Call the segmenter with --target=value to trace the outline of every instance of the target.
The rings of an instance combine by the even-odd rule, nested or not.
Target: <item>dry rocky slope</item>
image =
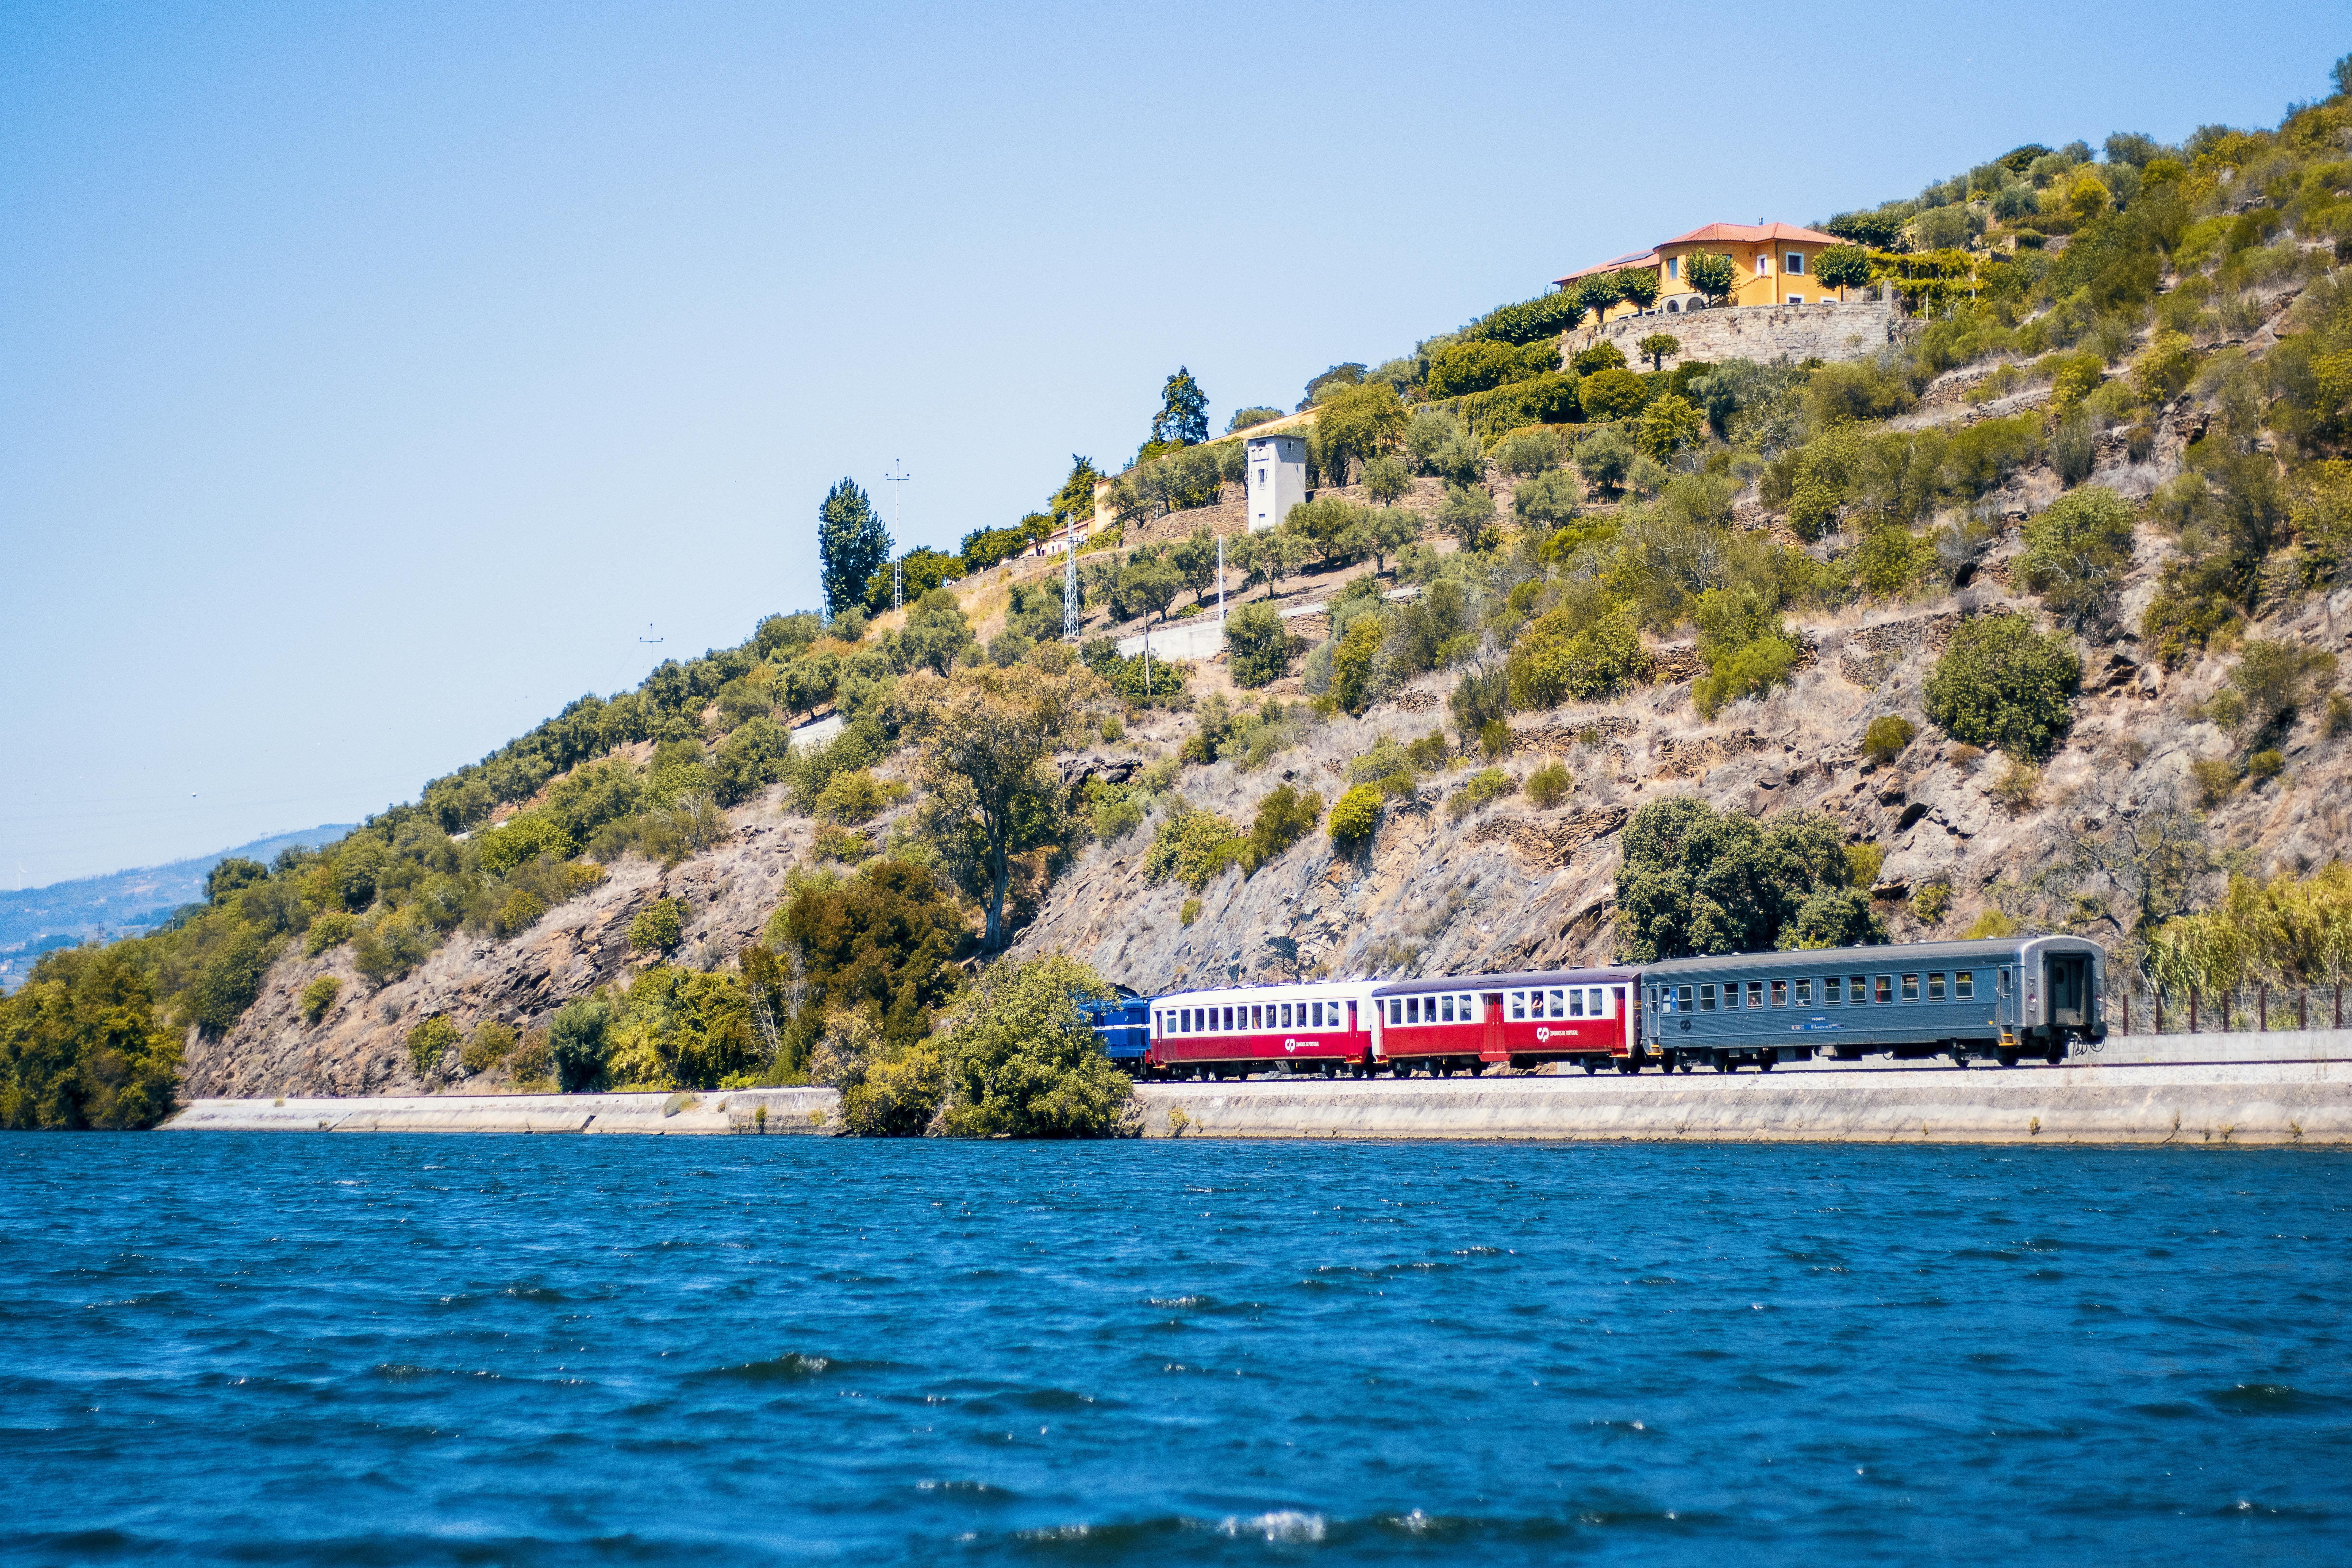
[[[1517,778],[1557,758],[1575,774],[1569,801],[1546,812],[1517,793],[1456,820],[1440,804],[1471,763],[1425,778],[1418,798],[1394,803],[1362,856],[1339,859],[1319,832],[1248,879],[1233,869],[1203,889],[1193,924],[1180,919],[1190,890],[1143,876],[1150,829],[1087,848],[1055,881],[1012,948],[1014,957],[1066,951],[1111,980],[1146,993],[1286,975],[1475,972],[1608,960],[1620,830],[1641,805],[1683,793],[1750,813],[1820,808],[1886,852],[1877,890],[1896,940],[1958,932],[1985,907],[1993,886],[2062,862],[2083,835],[2168,789],[2191,801],[2190,762],[2224,752],[2227,738],[2195,710],[2219,686],[2229,658],[2200,655],[2170,672],[2146,659],[2132,635],[2090,648],[2073,732],[2046,768],[2034,803],[2011,812],[1991,795],[2000,759],[1969,756],[1922,721],[1921,689],[1937,655],[1965,616],[2037,606],[2009,585],[2022,519],[2058,494],[2058,479],[2044,468],[2021,472],[1990,500],[2010,530],[1962,592],[1799,623],[1809,655],[1790,686],[1704,721],[1692,707],[1688,647],[1655,647],[1661,680],[1622,700],[1517,716],[1504,768]],[[459,935],[408,977],[373,992],[349,967],[348,950],[276,964],[257,1004],[225,1038],[189,1040],[184,1093],[192,1097],[404,1092],[417,1089],[401,1040],[408,1027],[436,1011],[467,1030],[483,1017],[537,1024],[566,998],[622,979],[646,961],[628,950],[628,921],[652,899],[677,894],[693,908],[683,961],[718,965],[758,934],[814,835],[773,791],[729,813],[730,839],[670,871],[631,858],[599,886],[509,942]],[[2259,872],[2306,869],[2343,853],[2352,800],[2352,745],[2324,740],[2307,713],[2284,743],[2287,772],[2243,789],[2206,814],[2214,844]],[[1385,733],[1409,742],[1446,722],[1448,677],[1429,676],[1360,718],[1337,717],[1255,773],[1228,763],[1185,769],[1177,787],[1189,802],[1246,825],[1264,794],[1284,782],[1318,791],[1328,805],[1347,787],[1347,764]],[[2103,438],[2092,482],[2138,499],[2172,476],[2208,415],[2185,397],[2166,411],[2148,458],[2134,464],[2118,438]],[[2352,588],[2289,599],[2252,633],[2339,652],[2352,647]],[[1122,742],[1064,758],[1066,782],[1169,756],[1193,727],[1189,713],[1142,714]],[[2032,405],[2041,394],[1970,406],[1957,393],[1988,372],[1979,364],[1932,385],[1906,424],[1957,423]],[[1032,561],[986,573],[960,589],[983,638],[1002,626],[1007,577],[1058,571]],[[2143,527],[2122,605],[2124,626],[2137,626],[2171,546]],[[1858,753],[1865,723],[1885,712],[1921,721],[1920,737],[1889,766],[1874,767]],[[319,973],[344,980],[339,1002],[317,1027],[301,1023],[296,994]],[[1951,905],[1931,926],[1911,916],[1905,895],[1935,881],[1949,884]],[[1149,531],[1170,537],[1204,521],[1234,531],[1239,512],[1230,506],[1171,519]],[[1284,585],[1286,604],[1308,603],[1361,568]],[[1195,693],[1232,689],[1220,659],[1196,672]],[[1750,498],[1738,507],[1743,525],[1780,531]],[[1436,486],[1423,480],[1411,504],[1432,510]]]

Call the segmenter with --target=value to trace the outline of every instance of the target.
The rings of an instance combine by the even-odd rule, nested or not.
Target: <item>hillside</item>
[[[2352,581],[2352,106],[2340,92],[2266,132],[2204,128],[2181,147],[2120,134],[2105,149],[2021,147],[1908,200],[1832,219],[1875,323],[1814,358],[1696,360],[1644,333],[1549,295],[1311,387],[1310,500],[1271,533],[1243,533],[1237,441],[1211,441],[1182,374],[1080,560],[1081,647],[1063,644],[1062,564],[1025,551],[1094,492],[1087,462],[1022,526],[975,531],[963,557],[909,552],[904,611],[772,617],[744,645],[660,668],[636,691],[580,703],[329,849],[215,893],[203,916],[119,952],[154,990],[195,1095],[833,1081],[864,1131],[920,1131],[950,1094],[937,1026],[991,984],[1058,953],[1138,991],[1303,973],[1391,974],[2020,929],[2077,931],[2105,942],[2136,995],[2322,983],[2352,964],[2343,853],[2352,705],[2337,688]],[[1119,657],[1120,637],[1213,613],[1217,539],[1229,564],[1225,650],[1191,666]],[[876,540],[852,486],[826,500],[827,540]],[[866,555],[827,580],[887,602],[888,572]],[[77,981],[62,967],[42,1016],[68,1029]]]
[[[312,847],[340,839],[353,825],[330,825],[268,837],[207,856],[57,883],[37,889],[0,892],[0,987],[13,987],[31,967],[30,952],[41,949],[46,939],[76,942],[159,924],[181,906],[202,900],[205,875],[215,864],[233,857],[267,862],[289,847]]]

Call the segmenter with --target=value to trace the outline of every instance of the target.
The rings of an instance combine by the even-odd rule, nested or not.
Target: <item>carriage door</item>
[[[1504,996],[1500,994],[1484,994],[1481,998],[1484,1019],[1481,1061],[1505,1061],[1509,1058],[1504,1026]]]
[[[2084,954],[2053,954],[2048,960],[2048,990],[2051,1024],[2082,1030],[2088,1023],[2088,960]]]
[[[2019,1026],[2020,1018],[2018,987],[2016,978],[2017,969],[2005,966],[1998,971],[1996,979],[1997,1022],[2004,1033],[2013,1033]]]

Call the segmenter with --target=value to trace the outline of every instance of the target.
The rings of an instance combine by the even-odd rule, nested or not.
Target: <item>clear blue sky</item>
[[[1140,441],[1164,375],[1187,363],[1215,405],[1290,404],[1329,363],[1384,358],[1574,267],[1715,219],[1803,221],[1916,189],[2020,142],[2274,121],[2288,100],[2316,96],[2352,31],[2335,5],[2278,5],[2253,15],[2166,4],[1871,8],[1749,23],[1735,9],[1521,6],[812,7],[574,5],[12,5],[0,15],[0,541],[7,602],[0,884],[12,887],[198,853],[276,829],[359,817],[501,742],[579,694],[632,686],[656,658],[739,641],[765,612],[814,605],[814,510],[831,480],[908,468],[901,542],[942,544],[1036,507],[1078,451],[1114,464]]]

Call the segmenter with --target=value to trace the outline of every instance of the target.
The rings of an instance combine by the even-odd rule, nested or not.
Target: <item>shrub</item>
[[[1505,664],[1512,703],[1520,710],[1548,708],[1570,700],[1589,700],[1617,695],[1647,675],[1649,661],[1641,646],[1631,607],[1620,605],[1581,624],[1568,608],[1554,609],[1528,625],[1516,641]]]
[[[1448,816],[1459,817],[1477,809],[1495,800],[1516,792],[1517,785],[1512,778],[1498,768],[1490,766],[1473,775],[1447,802]]]
[[[1704,416],[1695,405],[1682,396],[1668,393],[1654,399],[1643,409],[1638,421],[1636,445],[1642,454],[1662,463],[1671,460],[1675,453],[1702,440],[1707,426]]]
[[[1328,829],[1336,854],[1350,857],[1369,842],[1379,825],[1384,795],[1377,784],[1361,784],[1349,788],[1331,809]]]
[[[1464,549],[1474,551],[1482,547],[1496,528],[1496,510],[1492,495],[1482,488],[1449,484],[1438,516],[1441,526],[1460,542]]]
[[[299,1001],[301,1013],[306,1022],[315,1026],[332,1005],[341,989],[341,980],[333,975],[320,975],[311,980],[300,992]]]
[[[2018,935],[2021,928],[2018,922],[1996,908],[1984,910],[1962,934],[1960,940],[1969,941],[2005,939]]]
[[[1874,843],[1849,844],[1844,848],[1848,868],[1848,881],[1851,886],[1866,890],[1875,884],[1885,859],[1885,849]]]
[[[1259,688],[1288,675],[1297,656],[1305,647],[1304,640],[1290,634],[1272,605],[1262,601],[1240,606],[1226,617],[1225,637],[1231,671],[1235,684],[1244,689]]]
[[[1574,450],[1575,465],[1585,481],[1601,490],[1612,493],[1623,489],[1636,455],[1632,440],[1622,431],[1612,426],[1597,430],[1579,442]]]
[[[554,1083],[549,1031],[544,1028],[535,1028],[524,1034],[509,1062],[510,1071],[518,1085],[534,1090],[559,1086]]]
[[[1605,369],[1586,377],[1578,386],[1579,403],[1587,418],[1597,423],[1634,417],[1650,400],[1651,388],[1638,374],[1625,369]]]
[[[2041,780],[2040,770],[2013,756],[2001,773],[1989,788],[1988,794],[1996,803],[2014,816],[2032,808],[2037,795]]]
[[[2250,779],[2261,781],[2277,777],[2283,773],[2285,762],[2284,754],[2276,749],[2266,749],[2253,752],[2247,760],[2247,774]]]
[[[1532,477],[1556,468],[1561,459],[1559,438],[1551,430],[1537,427],[1517,431],[1506,437],[1495,448],[1492,455],[1496,465],[1505,472],[1522,477]]]
[[[1717,659],[1714,668],[1693,683],[1694,704],[1703,718],[1712,721],[1723,707],[1735,700],[1763,696],[1774,686],[1787,683],[1800,652],[1792,642],[1769,635]]]
[[[2087,486],[2066,494],[2024,525],[2025,550],[2019,563],[2024,582],[2060,622],[2087,635],[2113,624],[2122,576],[2133,560],[2133,510],[2122,498],[2105,487]]]
[[[1202,910],[1202,905],[1200,898],[1187,898],[1180,910],[1180,926],[1189,928],[1196,922]]]
[[[629,941],[633,951],[666,953],[675,951],[681,942],[687,908],[683,900],[672,897],[655,900],[633,919],[629,930]]]
[[[1517,485],[1513,496],[1513,509],[1521,525],[1542,529],[1555,529],[1574,520],[1579,516],[1582,491],[1577,479],[1565,468],[1556,468]]]
[[[304,954],[312,957],[352,940],[358,922],[349,912],[331,909],[314,916],[305,935]]]
[[[202,967],[192,990],[190,1012],[194,1021],[207,1033],[217,1035],[226,1033],[257,995],[261,982],[273,955],[270,945],[257,931],[240,926],[223,948]]]
[[[461,1063],[468,1075],[485,1072],[505,1061],[516,1047],[519,1038],[518,1031],[511,1025],[494,1019],[478,1022],[461,1052]]]
[[[989,968],[952,1007],[948,1021],[949,1090],[940,1121],[950,1136],[1037,1138],[1104,1137],[1115,1132],[1132,1096],[1132,1081],[1106,1057],[1076,998],[1106,998],[1110,991],[1088,967],[1062,954],[1051,954],[1020,963],[1001,963]]]
[[[1093,827],[1097,839],[1105,844],[1116,843],[1141,826],[1144,816],[1143,805],[1135,794],[1123,790],[1106,792],[1098,795],[1093,807]]]
[[[455,1026],[446,1017],[436,1014],[423,1020],[408,1031],[404,1040],[413,1069],[418,1078],[428,1079],[439,1074],[449,1050],[459,1044],[460,1037]]]
[[[819,793],[814,803],[817,814],[839,824],[853,825],[867,821],[907,795],[907,785],[897,781],[882,781],[865,769],[856,769],[835,774]]]
[[[570,998],[554,1015],[547,1029],[547,1059],[563,1092],[576,1092],[598,1086],[604,1075],[614,1011],[609,1001],[602,995]]]
[[[1865,730],[1862,746],[1864,753],[1874,763],[1882,766],[1892,763],[1910,744],[1918,733],[1916,726],[1905,718],[1894,715],[1883,715],[1872,721]]]
[[[1928,925],[1933,925],[1941,920],[1949,908],[1953,892],[1948,882],[1931,881],[1920,887],[1910,900],[1909,910],[1913,917]]]
[[[2081,685],[2082,661],[2061,637],[2038,633],[2024,616],[2011,614],[1979,617],[1962,624],[1928,679],[1926,693],[1927,716],[1956,740],[2000,749],[2015,759],[2037,761],[2048,755],[2072,727],[2071,703]]]
[[[2336,740],[2352,731],[2352,703],[2341,691],[2328,695],[2320,725],[2323,737],[2329,740]]]
[[[1313,832],[1320,819],[1324,804],[1318,793],[1297,790],[1285,784],[1267,794],[1260,802],[1244,855],[1245,868],[1251,872],[1276,858]]]
[[[1507,722],[1501,719],[1493,719],[1480,725],[1477,732],[1481,752],[1490,759],[1497,759],[1508,753],[1514,743],[1514,735]]]
[[[559,859],[570,858],[576,847],[554,815],[542,810],[520,812],[501,825],[476,836],[475,843],[482,868],[501,875],[544,854],[551,854]]]
[[[1573,777],[1565,765],[1554,760],[1531,773],[1526,784],[1526,792],[1533,804],[1540,809],[1548,810],[1556,808],[1569,797],[1573,786]]]
[[[1123,722],[1117,715],[1104,717],[1098,731],[1101,741],[1108,744],[1117,744],[1125,739],[1125,731]]]
[[[1718,814],[1703,800],[1685,796],[1650,803],[1636,812],[1623,831],[1623,858],[1617,879],[1619,952],[1630,961],[1647,963],[1680,956],[1885,941],[1885,928],[1861,893],[1850,886],[1851,868],[1836,822],[1821,813],[1784,813],[1765,822],[1738,812]]]
[[[1248,842],[1224,817],[1202,811],[1183,808],[1164,820],[1145,858],[1143,869],[1147,880],[1155,883],[1174,879],[1197,893],[1229,867],[1241,863]]]

